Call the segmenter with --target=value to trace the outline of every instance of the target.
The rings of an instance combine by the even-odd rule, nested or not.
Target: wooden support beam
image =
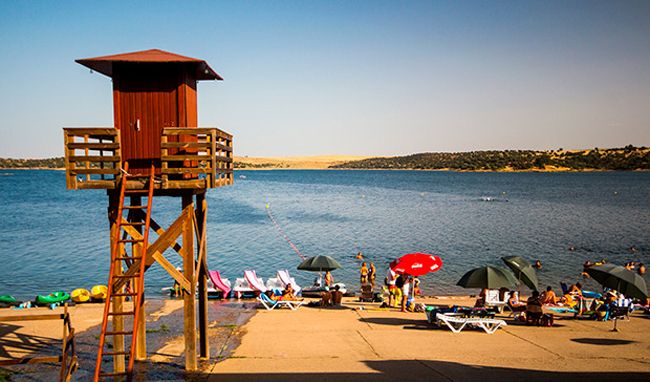
[[[198,367],[196,349],[196,290],[192,287],[189,293],[184,291],[184,327],[185,349],[185,369],[188,371],[195,371]],[[190,214],[190,219],[184,220],[182,235],[182,244],[184,251],[183,266],[184,276],[189,280],[194,280],[195,265],[194,260],[194,237],[193,226]],[[184,212],[187,208],[193,216],[193,194],[187,194],[182,196],[182,204]]]
[[[145,257],[145,265],[148,269],[156,260],[153,256],[157,251],[161,254],[170,246],[183,231],[184,226],[186,223],[191,225],[191,218],[193,211],[191,205],[183,210],[181,214],[172,224],[153,244],[148,247],[146,256]],[[134,275],[139,269],[140,260],[136,260],[125,273],[127,275]],[[122,286],[126,283],[126,279],[120,279],[114,284],[116,289]],[[185,252],[181,247],[181,252]],[[130,233],[135,230],[130,230],[129,233]],[[126,231],[127,227],[123,226]],[[170,274],[173,278],[174,274]]]
[[[207,281],[207,246],[206,242],[207,202],[205,199],[205,193],[201,193],[196,195],[196,201],[197,207],[194,222],[196,223],[197,241],[199,244],[199,254],[197,262],[197,266],[198,270],[197,275],[198,290],[199,294],[198,298],[199,308],[199,356],[203,359],[210,359],[208,332],[208,304]]]

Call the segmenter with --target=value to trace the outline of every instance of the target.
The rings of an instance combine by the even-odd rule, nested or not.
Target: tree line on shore
[[[559,169],[565,169],[578,171],[587,170],[650,170],[650,148],[629,145],[622,148],[618,148],[579,150],[566,151],[562,149],[545,151],[519,150],[458,152],[454,153],[421,153],[404,156],[371,158],[334,165],[329,168],[342,169],[410,169],[433,170],[446,169],[464,171],[490,171],[513,170],[517,171]],[[59,169],[65,167],[64,157],[39,159],[22,159],[0,158],[0,168],[46,168]],[[260,168],[280,168],[284,166],[271,163],[258,164],[235,162],[235,169]]]
[[[518,150],[492,151],[480,151],[449,153],[421,153],[404,156],[372,158],[335,165],[330,168],[345,169],[415,169],[428,170],[445,169],[465,171],[489,171],[512,170],[518,171],[533,170],[564,169],[580,171],[585,170],[650,170],[650,148],[629,145],[622,148],[579,150],[566,151],[562,149],[546,151]]]

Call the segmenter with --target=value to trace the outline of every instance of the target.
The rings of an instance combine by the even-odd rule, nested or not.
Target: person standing
[[[368,281],[368,274],[369,270],[367,266],[366,262],[363,262],[360,271],[360,281],[361,285],[366,284]]]
[[[406,312],[406,306],[409,296],[411,284],[412,280],[411,277],[403,276],[405,280],[402,287],[402,291],[401,308],[400,312]]]
[[[370,265],[368,275],[369,280],[373,287],[374,287],[375,283],[376,273],[376,269],[374,263],[371,262]]]

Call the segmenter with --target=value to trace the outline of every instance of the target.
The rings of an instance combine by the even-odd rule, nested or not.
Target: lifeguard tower
[[[207,262],[206,245],[207,189],[233,184],[232,135],[212,127],[197,128],[197,80],[223,80],[205,61],[159,50],[152,50],[75,60],[80,64],[112,78],[115,126],[102,128],[64,128],[66,179],[67,189],[106,189],[108,197],[108,217],[110,225],[110,269],[108,277],[108,294],[105,305],[94,380],[109,378],[132,380],[134,361],[146,359],[146,336],[144,302],[144,273],[154,262],[158,262],[182,288],[184,303],[185,366],[190,371],[197,369],[197,320],[196,305],[198,289],[198,328],[200,357],[209,358],[207,330]],[[177,197],[181,199],[181,213],[166,230],[152,219],[156,196]],[[163,254],[170,247],[182,257],[182,272],[178,271]],[[110,356],[113,362],[113,371],[101,367]],[[158,235],[155,241],[149,242],[150,230]],[[112,341],[112,348],[106,347],[106,341]]]

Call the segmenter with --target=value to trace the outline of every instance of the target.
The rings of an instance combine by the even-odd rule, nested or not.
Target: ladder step
[[[105,335],[131,335],[134,333],[131,331],[117,331],[111,332],[107,331],[106,333],[105,331]]]
[[[114,352],[103,352],[103,356],[107,356],[122,355],[127,355],[131,354],[127,351],[118,351]]]
[[[124,257],[116,257],[115,260],[133,260],[142,259],[142,256],[136,256],[134,257],[128,256]]]
[[[123,206],[123,209],[145,209],[148,207],[146,206]]]
[[[140,226],[145,225],[145,222],[130,222],[124,223],[124,222],[120,225],[133,226]]]
[[[109,312],[108,315],[115,316],[116,316],[135,315],[135,311],[129,311],[125,312]]]
[[[135,278],[137,278],[141,276],[137,274],[134,275],[113,275],[114,278],[124,279]]]
[[[128,293],[112,293],[111,296],[114,297],[134,296],[138,295],[137,294],[137,292],[130,292]]]
[[[137,243],[145,241],[142,239],[121,239],[117,241],[121,243]]]

